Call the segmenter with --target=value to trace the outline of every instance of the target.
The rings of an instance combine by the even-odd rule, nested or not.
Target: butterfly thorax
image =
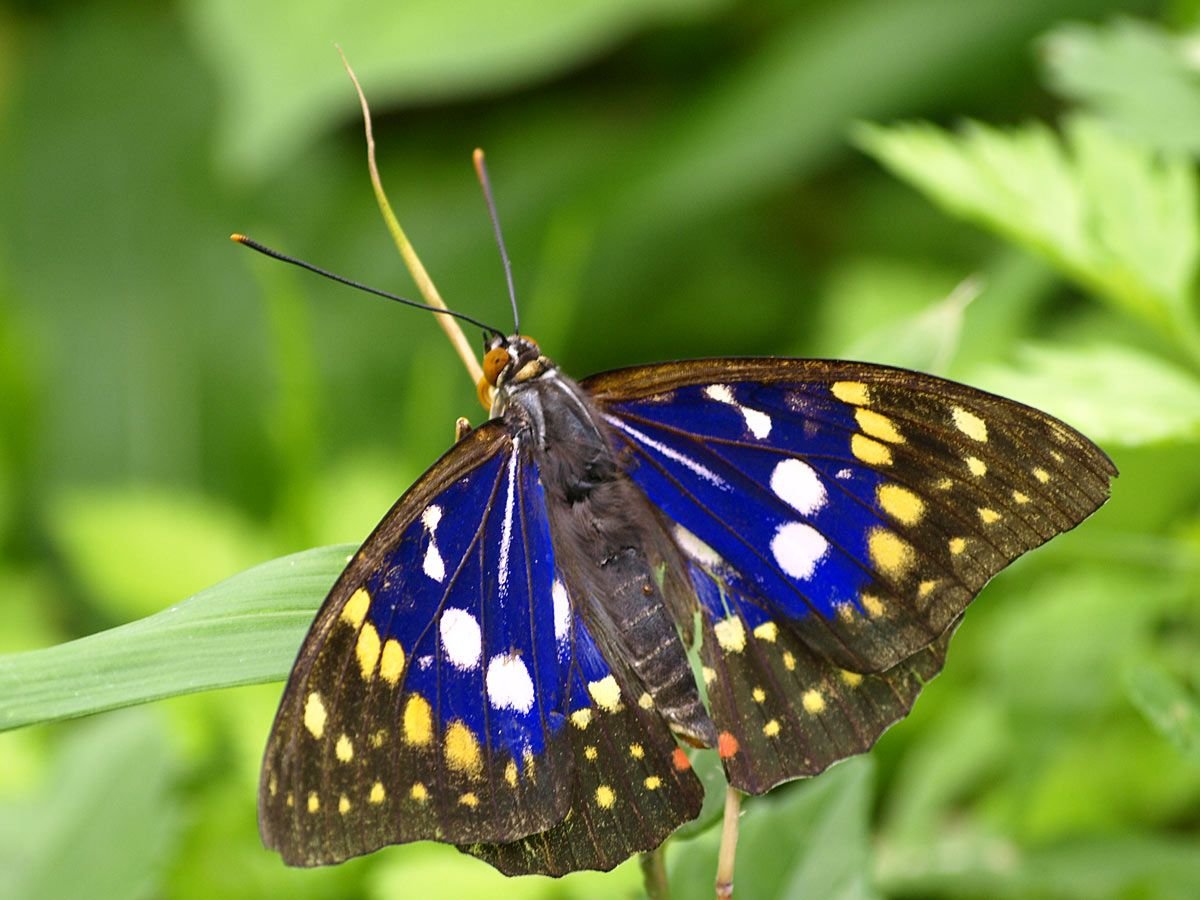
[[[555,557],[573,607],[612,662],[625,701],[654,706],[676,733],[695,744],[713,745],[717,733],[703,706],[676,622],[690,622],[697,603],[682,559],[659,516],[618,460],[601,414],[583,390],[544,356],[516,354],[511,379],[500,378],[492,411],[507,422],[516,441],[526,448],[536,465],[545,494]]]

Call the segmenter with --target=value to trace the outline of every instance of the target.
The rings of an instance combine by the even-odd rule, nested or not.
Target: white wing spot
[[[429,536],[429,543],[427,547],[423,563],[423,569],[426,575],[439,583],[443,581],[446,573],[444,562],[436,544],[435,531],[442,517],[442,508],[435,504],[426,508],[422,514],[421,520]]]
[[[427,546],[423,564],[423,569],[426,575],[437,582],[442,582],[445,577],[445,566],[439,551],[431,535],[430,543]]]
[[[851,479],[853,472],[848,468],[839,469],[835,476],[837,479],[842,480]]]
[[[482,646],[481,629],[475,617],[465,610],[457,608],[448,608],[441,614],[439,626],[443,649],[452,664],[463,671],[475,668],[480,662]]]
[[[748,407],[738,406],[751,433],[760,440],[768,437],[772,427],[772,419],[765,413]]]
[[[679,546],[688,557],[705,567],[710,569],[723,563],[723,559],[716,551],[687,529],[680,525],[676,525],[674,529],[675,538]]]
[[[800,522],[786,522],[779,527],[771,541],[771,551],[782,570],[791,577],[798,579],[810,579],[818,564],[828,552],[829,544],[823,535],[810,525]]]
[[[724,489],[729,487],[723,478],[693,459],[678,451],[659,442],[624,422],[618,417],[606,414],[605,419],[608,423],[632,436],[638,441],[658,452],[667,458],[678,462],[696,474],[713,484]]]
[[[717,384],[708,386],[704,390],[705,395],[715,401],[728,404],[735,404],[736,402],[731,390],[728,385]]]
[[[499,592],[502,597],[507,595],[510,556],[516,487],[516,466],[519,449],[519,439],[513,438],[513,447],[508,466],[507,491],[501,539],[499,565]]]
[[[771,488],[778,497],[803,514],[811,515],[819,510],[826,502],[826,490],[820,477],[812,467],[797,458],[787,458],[780,461],[773,470],[770,481]]]
[[[560,580],[556,579],[553,583],[552,588],[553,614],[554,631],[557,641],[565,641],[569,635],[570,615],[570,607],[569,598],[564,585]]]
[[[487,667],[486,682],[488,697],[492,706],[497,709],[512,709],[522,713],[527,713],[532,709],[534,702],[534,687],[528,670],[522,659],[514,654],[499,654],[490,660]]]

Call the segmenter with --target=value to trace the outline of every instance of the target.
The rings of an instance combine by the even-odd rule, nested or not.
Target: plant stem
[[[654,850],[640,854],[639,860],[643,873],[644,886],[649,900],[670,900],[670,892],[665,865],[665,843]]]

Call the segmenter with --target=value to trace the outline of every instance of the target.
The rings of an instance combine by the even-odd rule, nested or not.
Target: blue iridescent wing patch
[[[408,840],[437,839],[475,845],[469,851],[519,871],[564,872],[581,866],[609,868],[637,851],[655,846],[699,809],[700,787],[692,773],[672,768],[674,743],[664,723],[632,711],[572,607],[556,568],[543,491],[535,466],[499,419],[465,436],[403,496],[342,573],[310,629],[288,683],[266,749],[259,798],[259,822],[264,841],[292,865],[321,865]],[[643,748],[640,755],[608,756],[613,741]],[[655,787],[634,797],[628,787],[634,780]],[[570,825],[562,824],[573,804],[578,810]]]
[[[726,359],[663,364],[605,373],[582,382],[603,410],[624,469],[671,522],[675,538],[691,562],[705,626],[705,679],[731,783],[752,793],[815,771],[870,744],[909,708],[922,682],[939,670],[948,633],[989,578],[1018,556],[1079,523],[1106,500],[1115,469],[1101,450],[1064,423],[1023,405],[931,376],[879,366],[818,360]],[[789,738],[800,746],[779,752]]]

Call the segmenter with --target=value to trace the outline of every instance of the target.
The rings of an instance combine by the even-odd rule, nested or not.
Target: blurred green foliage
[[[455,415],[478,414],[473,390],[433,323],[253,257],[225,240],[236,229],[380,286],[409,291],[368,187],[357,104],[331,44],[343,45],[375,106],[381,169],[395,208],[443,293],[455,307],[502,325],[507,314],[501,270],[468,159],[474,145],[487,149],[528,329],[572,374],[687,355],[767,353],[864,358],[933,370],[1047,408],[1101,441],[1123,471],[1112,502],[1091,521],[1003,573],[965,619],[943,675],[870,756],[747,804],[738,859],[744,897],[1200,897],[1200,327],[1198,323],[1196,161],[1200,140],[1200,4],[1074,0],[857,0],[805,3],[660,0],[656,2],[239,4],[199,0],[152,5],[115,2],[0,6],[0,652],[0,724],[47,720],[153,698],[280,677],[346,547],[286,556],[310,547],[357,542],[451,437]],[[288,871],[259,845],[253,816],[257,766],[280,686],[269,684],[181,696],[132,711],[0,733],[0,897],[474,897],[554,898],[637,895],[639,871],[509,880],[449,848],[428,844],[393,849],[328,870]],[[714,874],[714,834],[691,832],[667,857],[678,897],[703,896]]]

